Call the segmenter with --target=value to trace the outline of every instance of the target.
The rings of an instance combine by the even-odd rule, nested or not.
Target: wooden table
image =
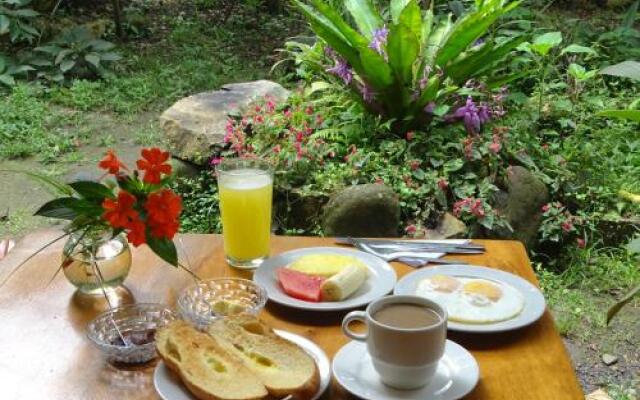
[[[47,287],[48,282],[58,265],[61,248],[61,244],[51,247],[28,263],[0,289],[0,399],[157,399],[152,380],[153,366],[136,370],[118,370],[105,363],[100,353],[85,337],[85,327],[95,313],[81,310],[71,302],[73,288],[61,274]],[[578,400],[584,398],[567,354],[550,315],[547,311],[540,321],[529,327],[511,333],[486,335],[466,335],[450,333],[449,338],[469,349],[479,362],[481,378],[479,384],[466,399],[553,400]],[[192,281],[186,273],[164,264],[144,246],[134,252],[134,264],[126,283],[138,301],[174,303],[177,293]],[[340,331],[339,324],[344,313],[334,314],[300,312],[270,304],[261,315],[271,326],[300,334],[316,342],[332,357],[347,340]],[[183,239],[194,270],[202,278],[230,276],[250,277],[250,273],[233,270],[224,263],[221,237],[214,235],[184,235]],[[536,284],[536,280],[523,246],[515,241],[480,241],[488,247],[486,254],[458,258],[517,274]],[[45,231],[27,236],[0,265],[0,280],[22,260],[42,244],[54,237],[59,232]],[[296,248],[334,245],[331,239],[306,237],[276,237],[273,241],[273,254]],[[323,399],[352,399],[349,395],[335,383]],[[410,267],[393,263],[399,277],[411,271]]]

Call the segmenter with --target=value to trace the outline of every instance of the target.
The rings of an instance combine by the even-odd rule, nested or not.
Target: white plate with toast
[[[364,306],[374,300],[390,293],[393,289],[397,280],[397,275],[392,266],[383,260],[370,254],[355,250],[336,247],[315,247],[293,250],[279,254],[268,259],[254,271],[253,281],[266,289],[269,300],[282,305],[299,309],[314,311],[339,311],[352,309]],[[319,254],[348,256],[356,258],[367,267],[367,277],[360,287],[353,294],[341,301],[326,301],[314,302],[297,299],[286,294],[278,281],[277,270],[290,264],[300,257]]]
[[[311,341],[303,337],[293,333],[280,330],[272,330],[276,335],[293,343],[298,346],[312,358],[316,365],[319,377],[318,387],[317,392],[309,400],[316,400],[324,393],[330,384],[331,376],[331,366],[328,358],[324,351]],[[175,373],[162,361],[157,364],[154,374],[154,384],[157,392],[163,400],[197,400],[197,397],[192,394],[182,382],[180,377]],[[285,395],[283,399],[288,398]]]
[[[432,299],[442,304],[447,310],[449,314],[448,329],[454,331],[473,333],[488,333],[509,331],[527,326],[535,322],[544,314],[546,307],[545,299],[539,288],[521,277],[501,270],[481,266],[459,265],[443,265],[419,269],[405,276],[399,280],[395,287],[394,294],[399,295],[419,295],[418,291],[421,283],[426,279],[431,279],[435,277],[449,277],[461,280],[482,280],[490,282],[509,290],[519,293],[518,297],[522,303],[520,310],[514,316],[507,319],[493,322],[474,323],[451,321],[452,312],[450,308],[437,299]],[[468,306],[465,311],[474,310],[474,307]],[[478,311],[486,310],[490,307],[480,307]]]

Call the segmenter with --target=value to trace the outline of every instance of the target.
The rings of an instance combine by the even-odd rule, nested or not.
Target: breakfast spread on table
[[[311,302],[336,302],[344,300],[355,294],[368,278],[368,267],[362,261],[355,257],[339,254],[310,254],[299,257],[289,264],[276,270],[278,282],[286,294],[294,298]]]
[[[219,319],[211,325],[206,333],[199,331],[184,321],[176,321],[158,331],[156,345],[159,355],[169,368],[177,374],[194,397],[204,400],[220,400],[279,399],[291,396],[291,400],[307,400],[313,398],[319,390],[319,373],[315,361],[299,346],[279,336],[267,325],[255,317],[243,314],[237,316]]]
[[[446,308],[449,320],[459,322],[471,324],[489,324],[510,319],[518,315],[524,307],[524,299],[522,294],[516,289],[506,283],[484,279],[445,275],[435,275],[419,282],[415,294],[433,300]]]

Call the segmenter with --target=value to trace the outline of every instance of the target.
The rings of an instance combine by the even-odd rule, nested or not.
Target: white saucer
[[[296,344],[305,350],[315,361],[319,371],[320,379],[320,383],[318,391],[312,400],[318,399],[324,392],[330,384],[331,376],[329,359],[323,350],[313,342],[299,335],[290,332],[279,330],[273,330],[276,334]],[[196,400],[182,383],[179,377],[168,368],[163,362],[159,362],[154,372],[154,385],[159,396],[164,400]]]
[[[348,391],[357,396],[365,399],[386,400],[453,400],[460,399],[473,390],[479,379],[479,367],[474,357],[465,349],[454,342],[447,340],[445,348],[445,353],[438,366],[436,374],[430,384],[422,388],[414,390],[399,390],[391,388],[383,384],[373,366],[365,344],[357,341],[351,341],[341,348],[333,359],[332,368],[336,380]]]

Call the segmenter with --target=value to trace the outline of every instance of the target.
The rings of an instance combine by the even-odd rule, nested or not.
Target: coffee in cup
[[[446,311],[436,303],[428,299],[416,296],[387,296],[370,303],[365,311],[354,311],[346,315],[342,323],[343,332],[350,338],[367,343],[367,350],[382,382],[389,386],[400,389],[416,389],[429,383],[436,372],[438,363],[444,353],[446,338]],[[366,333],[362,334],[351,331],[348,325],[354,321],[362,321],[367,327]]]

